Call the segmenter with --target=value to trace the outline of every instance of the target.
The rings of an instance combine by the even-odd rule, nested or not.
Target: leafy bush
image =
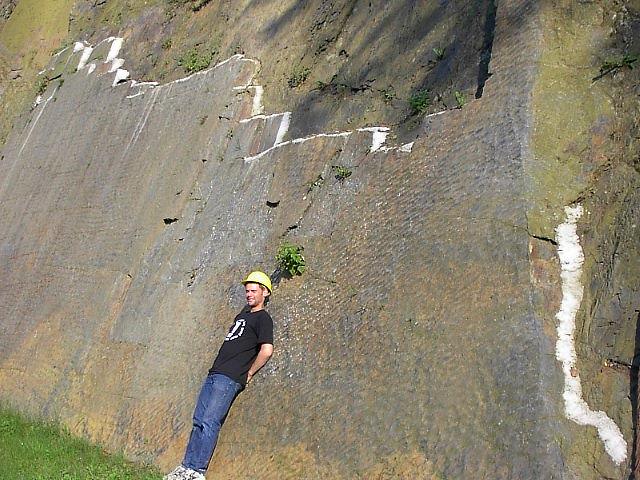
[[[412,114],[425,114],[430,104],[429,95],[429,90],[421,90],[411,96],[409,100],[409,104],[412,110]]]
[[[459,91],[455,91],[454,94],[457,105],[458,108],[462,108],[466,103],[466,99],[465,94]]]
[[[338,166],[333,166],[333,168],[335,172],[335,178],[341,181],[342,181],[351,176],[352,172],[348,167],[340,165],[336,165]]]
[[[285,272],[292,277],[297,275],[301,275],[305,270],[306,266],[305,263],[305,259],[302,253],[304,247],[287,242],[281,244],[276,254],[276,261],[281,271]]]

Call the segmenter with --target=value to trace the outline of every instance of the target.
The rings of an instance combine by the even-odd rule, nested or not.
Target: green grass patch
[[[108,455],[99,447],[73,436],[57,425],[28,420],[22,416],[4,408],[0,409],[0,477],[9,480],[83,480],[87,479],[112,480],[159,480],[162,476],[157,470],[137,465],[127,461],[121,456]]]
[[[11,16],[0,30],[0,41],[10,53],[22,56],[21,60],[31,59],[26,66],[36,68],[40,68],[48,62],[51,53],[63,40],[67,34],[69,26],[69,16],[75,0],[22,0],[16,4]]]
[[[180,58],[178,58],[178,65],[184,69],[185,73],[190,74],[204,70],[211,66],[219,52],[219,43],[217,40],[213,40],[207,45],[197,45],[184,52]]]
[[[195,47],[186,51],[178,60],[178,65],[182,67],[187,74],[194,73],[208,68],[212,62],[213,58],[212,52],[207,51],[199,52]]]

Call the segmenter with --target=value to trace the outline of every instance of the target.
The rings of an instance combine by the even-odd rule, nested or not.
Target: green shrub
[[[425,114],[430,104],[429,95],[429,90],[421,90],[411,96],[409,100],[409,104],[412,110],[412,114]]]
[[[334,169],[335,173],[335,178],[341,181],[345,180],[347,178],[352,175],[352,170],[345,166],[339,165],[337,165],[332,167]]]
[[[301,275],[305,270],[306,266],[305,263],[305,259],[302,253],[304,247],[287,242],[281,244],[276,254],[276,261],[281,271],[286,273],[292,277],[297,275]]]
[[[466,103],[466,99],[465,94],[459,91],[455,91],[454,94],[457,105],[458,108],[462,108]]]
[[[311,71],[309,67],[297,66],[293,71],[289,77],[287,83],[290,88],[294,88],[299,86],[305,82],[309,75]]]
[[[49,82],[49,78],[46,76],[41,76],[36,82],[36,94],[38,95],[42,95],[46,90],[48,86]]]
[[[437,61],[439,61],[443,59],[445,54],[445,49],[436,47],[437,48],[433,48],[433,52]]]

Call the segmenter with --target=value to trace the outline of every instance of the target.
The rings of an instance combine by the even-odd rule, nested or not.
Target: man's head
[[[256,311],[262,309],[267,301],[270,294],[272,286],[270,278],[264,273],[260,271],[254,271],[249,274],[246,279],[242,282],[245,287],[245,295],[248,305],[251,309],[251,311]]]

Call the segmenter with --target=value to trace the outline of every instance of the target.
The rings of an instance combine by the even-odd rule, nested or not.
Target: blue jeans
[[[207,376],[198,398],[193,417],[193,427],[182,464],[186,467],[204,473],[207,469],[217,442],[219,431],[235,398],[242,388],[240,384],[223,374],[212,374]]]

